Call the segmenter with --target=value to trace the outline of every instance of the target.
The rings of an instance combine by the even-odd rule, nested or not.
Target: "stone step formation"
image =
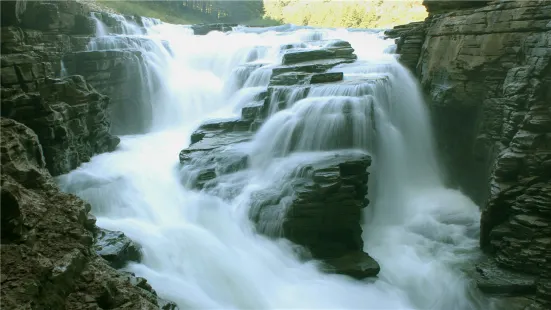
[[[344,150],[337,152],[328,158],[297,167],[298,170],[311,170],[307,175],[293,176],[283,181],[293,189],[286,191],[274,183],[274,189],[254,193],[254,202],[249,215],[259,232],[274,238],[286,238],[306,249],[305,259],[317,259],[323,261],[322,269],[328,272],[344,274],[360,279],[377,275],[380,269],[378,263],[363,251],[361,220],[361,213],[368,203],[366,199],[368,175],[367,169],[371,163],[371,156]],[[191,136],[191,145],[180,152],[180,160],[185,177],[184,184],[193,188],[208,191],[220,182],[225,182],[231,175],[249,167],[249,156],[240,145],[251,141],[255,132],[270,115],[291,105],[287,92],[303,90],[296,100],[304,98],[311,87],[322,85],[359,85],[371,82],[361,79],[343,81],[343,72],[326,72],[338,64],[349,63],[357,58],[348,42],[336,40],[331,42],[321,41],[315,42],[324,47],[317,49],[308,49],[297,44],[283,49],[283,64],[270,68],[272,72],[269,85],[242,108],[240,117],[234,119],[211,121],[200,126]],[[250,75],[254,69],[261,70],[263,66],[254,66],[252,70],[244,70]],[[282,204],[289,199],[291,204]],[[245,68],[252,67],[246,63]]]

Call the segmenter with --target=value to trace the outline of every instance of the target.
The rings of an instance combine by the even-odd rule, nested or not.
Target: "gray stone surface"
[[[122,268],[129,262],[140,262],[142,257],[141,250],[141,246],[130,239],[123,233],[118,231],[112,231],[104,229],[99,229],[96,235],[96,240],[94,246],[97,254],[110,263],[111,266],[115,268]]]
[[[403,63],[411,67],[415,64],[415,69],[430,102],[438,145],[449,170],[450,179],[483,207],[481,222],[481,247],[492,256],[500,267],[539,276],[533,307],[549,308],[550,291],[545,286],[551,276],[551,247],[550,239],[551,211],[551,91],[551,3],[547,1],[481,1],[477,3],[470,1],[426,1],[430,16],[418,30],[424,29],[422,47],[416,52],[417,43],[406,52],[410,55],[420,54],[419,60],[409,59]],[[398,29],[388,35],[401,35],[398,44],[419,39],[419,31],[409,33]],[[404,45],[401,51],[406,53]]]

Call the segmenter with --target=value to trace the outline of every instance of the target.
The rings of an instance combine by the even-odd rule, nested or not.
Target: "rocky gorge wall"
[[[99,92],[81,75],[63,76],[62,57],[72,52],[84,50],[95,30],[89,8],[76,1],[2,1],[1,82],[1,221],[1,265],[2,275],[1,289],[2,308],[10,309],[177,309],[176,304],[159,299],[145,279],[117,270],[131,260],[140,261],[141,255],[140,248],[120,232],[113,232],[100,229],[95,225],[95,219],[90,213],[91,206],[75,196],[60,192],[52,177],[69,172],[97,154],[114,150],[119,142],[119,138],[111,134],[110,98]]]
[[[402,62],[418,76],[430,106],[439,149],[449,171],[450,184],[460,188],[482,206],[480,246],[491,258],[490,262],[504,269],[497,273],[492,273],[479,266],[478,270],[483,279],[478,286],[494,293],[520,294],[529,297],[517,306],[530,304],[548,307],[551,303],[551,156],[551,1],[424,1],[430,16],[422,23],[415,23],[398,27],[386,33],[391,37],[396,37]],[[524,275],[514,274],[509,278],[502,275],[505,269],[530,275],[526,281]],[[490,290],[487,281],[494,282]]]

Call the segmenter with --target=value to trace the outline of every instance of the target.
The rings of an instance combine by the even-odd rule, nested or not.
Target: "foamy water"
[[[90,202],[99,227],[121,231],[143,246],[143,262],[130,264],[125,268],[148,280],[161,297],[175,302],[183,309],[459,309],[488,309],[489,305],[475,291],[460,269],[477,255],[479,210],[472,201],[457,191],[445,188],[433,143],[428,113],[416,82],[389,52],[393,50],[393,42],[382,40],[380,33],[369,31],[328,30],[289,26],[260,29],[240,27],[229,33],[212,32],[205,36],[194,36],[189,27],[149,21],[146,29],[127,24],[122,35],[114,35],[97,19],[98,38],[88,46],[92,50],[131,48],[142,52],[142,106],[132,108],[151,110],[147,134],[122,136],[116,152],[99,155],[72,172],[58,178],[61,188]],[[281,181],[286,172],[344,147],[373,156],[369,186],[370,205],[366,208],[363,221],[365,250],[381,264],[379,277],[360,281],[344,276],[322,273],[315,262],[301,262],[295,254],[295,246],[284,240],[272,240],[256,234],[247,217],[252,193]],[[358,57],[356,62],[330,69],[335,72],[344,72],[345,83],[314,86],[306,96],[293,88],[281,96],[287,100],[285,110],[275,110],[251,141],[237,146],[250,156],[250,168],[230,176],[216,188],[201,192],[186,188],[181,182],[191,170],[180,168],[178,152],[189,145],[189,136],[203,120],[240,115],[240,109],[267,88],[272,67],[281,63],[281,45],[320,46],[319,39],[343,39],[351,43]],[[113,119],[115,125],[133,120],[124,115]],[[214,193],[235,191],[230,198]]]

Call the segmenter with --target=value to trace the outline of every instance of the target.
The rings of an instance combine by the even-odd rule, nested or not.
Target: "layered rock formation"
[[[299,167],[283,180],[284,184],[274,184],[272,188],[253,193],[254,201],[249,213],[259,232],[274,237],[284,237],[307,248],[311,256],[327,263],[326,271],[348,275],[359,279],[377,275],[380,269],[377,262],[363,252],[362,229],[360,225],[361,213],[368,203],[366,199],[368,175],[367,169],[371,163],[371,156],[359,153],[340,152]]]
[[[26,308],[33,309],[159,309],[159,304],[155,292],[138,278],[118,272],[110,266],[91,249],[94,242],[95,228],[95,219],[88,213],[91,206],[72,195],[61,193],[46,169],[46,163],[38,138],[31,129],[13,120],[1,117],[2,140],[0,145],[2,170],[1,181],[1,215],[2,238],[0,247],[1,253],[2,286],[1,295],[3,308],[10,309]],[[142,283],[141,287],[136,283]]]
[[[422,48],[417,51],[407,51],[404,63],[414,68],[429,99],[440,149],[450,169],[450,178],[483,207],[481,223],[481,247],[494,258],[499,267],[535,275],[535,284],[529,292],[539,305],[551,305],[549,283],[551,262],[551,110],[551,3],[544,1],[449,1],[426,1],[430,16],[421,27],[425,28]],[[398,31],[389,34],[403,36],[397,41],[404,51],[410,33]],[[420,53],[420,58],[412,62],[414,53]]]
[[[53,176],[69,172],[90,159],[93,155],[114,150],[120,141],[109,133],[110,121],[108,114],[109,98],[98,93],[81,77],[76,76],[59,79],[53,78],[60,75],[62,55],[75,49],[84,48],[89,37],[82,35],[90,35],[94,32],[93,24],[85,7],[74,1],[31,2],[21,1],[3,1],[2,6],[2,54],[1,59],[2,85],[2,116],[14,119],[28,126],[38,135],[45,154],[47,168]]]
[[[35,81],[36,91],[25,91],[2,88],[3,95],[9,95],[2,99],[2,116],[9,117],[25,124],[33,130],[39,137],[46,159],[46,166],[53,176],[66,173],[76,168],[82,163],[88,161],[93,155],[114,150],[119,143],[119,139],[109,133],[110,121],[108,114],[109,99],[98,93],[86,83],[82,76],[74,76],[62,79],[53,79],[48,77]]]
[[[97,91],[108,96],[112,100],[108,110],[112,119],[117,121],[111,127],[111,132],[118,135],[143,133],[147,132],[151,125],[152,110],[151,105],[151,95],[153,91],[144,87],[148,83],[144,81],[152,77],[147,75],[148,69],[143,57],[142,52],[134,47],[128,47],[124,45],[132,45],[132,42],[119,42],[121,49],[115,50],[111,49],[98,51],[78,51],[64,54],[63,61],[67,74],[75,74],[83,76]],[[120,38],[120,41],[124,41],[128,38]]]
[[[99,93],[81,76],[58,77],[63,73],[62,56],[72,51],[84,49],[94,31],[94,24],[86,7],[75,1],[2,1],[1,92],[2,99],[1,138],[1,220],[2,308],[10,309],[176,309],[176,304],[160,300],[146,280],[116,270],[109,266],[121,267],[131,260],[140,260],[138,247],[118,232],[98,233],[94,217],[89,213],[90,205],[72,195],[61,193],[51,177],[69,172],[90,159],[93,155],[113,150],[119,142],[118,138],[110,134],[109,98]]]
[[[315,258],[323,261],[325,271],[343,274],[359,279],[377,275],[380,269],[378,263],[363,251],[362,230],[360,225],[362,209],[368,205],[366,198],[368,175],[367,169],[371,163],[371,157],[362,153],[341,150],[323,158],[313,159],[306,164],[300,164],[290,171],[276,184],[267,189],[257,191],[252,194],[252,204],[249,215],[258,232],[276,238],[285,238],[306,248],[305,258]],[[364,80],[354,81],[343,81],[343,72],[325,72],[338,64],[353,62],[357,58],[348,42],[337,40],[333,41],[319,41],[320,48],[308,49],[301,45],[284,46],[283,64],[266,69],[259,65],[247,64],[235,71],[242,75],[240,87],[255,70],[270,70],[271,75],[268,87],[257,92],[242,109],[241,118],[212,121],[200,126],[191,136],[191,145],[180,153],[184,182],[188,186],[203,190],[226,199],[232,199],[240,191],[236,189],[223,190],[221,194],[216,188],[218,184],[235,182],[232,173],[245,173],[250,163],[249,154],[243,146],[252,139],[253,134],[270,115],[284,108],[288,108],[296,101],[306,97],[311,88],[326,85],[358,85],[373,82]],[[335,149],[352,147],[343,136],[341,145]],[[290,152],[294,151],[294,146],[290,145]]]

